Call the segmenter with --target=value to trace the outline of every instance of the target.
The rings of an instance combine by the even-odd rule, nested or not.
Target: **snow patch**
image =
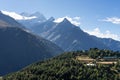
[[[49,35],[47,39],[51,39],[54,35],[54,31],[53,33]]]
[[[77,40],[75,40],[71,43],[73,44],[77,42]]]
[[[62,36],[60,34],[58,35],[51,40],[51,41],[55,41]]]

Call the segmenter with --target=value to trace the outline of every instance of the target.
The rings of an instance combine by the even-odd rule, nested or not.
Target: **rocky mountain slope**
[[[41,37],[35,35],[31,33],[26,31],[26,29],[22,28],[21,29],[21,24],[20,24],[10,17],[2,14],[1,12],[0,14],[0,66],[1,64],[0,69],[0,75],[4,75],[8,73],[16,71],[22,68],[27,65],[37,61],[40,60],[44,60],[44,59],[52,57],[59,54],[60,53],[64,51],[56,45],[49,41],[44,39]]]

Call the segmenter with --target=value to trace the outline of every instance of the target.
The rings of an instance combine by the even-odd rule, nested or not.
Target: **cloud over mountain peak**
[[[68,20],[73,24],[77,26],[80,26],[81,22],[80,24],[80,17],[77,16],[72,18],[68,16],[66,16],[64,17],[58,18],[53,21],[57,23],[63,22],[62,21],[66,18]]]

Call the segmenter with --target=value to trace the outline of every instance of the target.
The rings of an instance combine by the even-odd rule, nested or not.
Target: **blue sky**
[[[80,27],[83,29],[92,34],[93,33],[94,35],[96,30],[96,32],[99,32],[95,34],[102,35],[111,36],[117,36],[118,39],[119,38],[120,32],[119,33],[120,27],[120,0],[0,0],[0,10],[4,10],[17,12],[19,13],[23,12],[27,12],[32,13],[38,11],[42,13],[48,18],[52,16],[56,18],[67,16],[72,17],[80,17],[79,23],[80,21]]]

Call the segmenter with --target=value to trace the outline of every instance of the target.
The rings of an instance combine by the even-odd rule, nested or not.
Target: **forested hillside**
[[[7,75],[2,78],[5,80],[120,80],[120,62],[119,60],[120,54],[119,52],[115,52],[107,50],[100,50],[96,48],[85,51],[81,51],[71,52],[65,53],[59,56],[49,59],[48,60],[39,62],[32,64],[29,66],[18,72]],[[102,60],[105,61],[103,57],[112,57],[115,56],[116,56],[115,60],[117,62],[112,64],[96,63]],[[79,60],[78,57],[80,58],[86,57],[84,56],[91,58],[89,59],[94,59],[94,62],[91,63],[95,65],[87,65],[89,62]],[[110,61],[112,61],[111,59]],[[91,54],[92,53],[94,54]]]

